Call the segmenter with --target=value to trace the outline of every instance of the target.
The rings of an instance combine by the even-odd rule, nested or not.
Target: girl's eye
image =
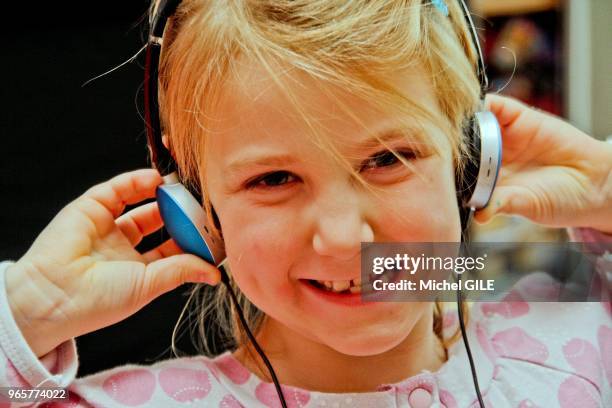
[[[297,180],[295,176],[288,172],[284,171],[278,171],[270,173],[259,176],[252,180],[247,182],[246,185],[247,189],[258,188],[256,187],[265,188],[272,188],[282,186]]]
[[[375,154],[366,160],[362,165],[360,171],[362,171],[370,169],[374,169],[382,167],[389,167],[393,166],[397,164],[401,164],[400,160],[389,150],[385,150]],[[413,160],[416,156],[415,152],[408,150],[404,150],[395,152],[402,157],[407,160]]]
[[[296,181],[298,181],[298,177],[287,171],[274,171],[257,177],[245,183],[246,189],[263,188],[278,188]],[[389,150],[385,150],[375,154],[366,160],[361,166],[360,171],[369,170],[374,170],[380,168],[391,167],[401,163],[399,159]],[[416,158],[416,152],[409,150],[401,150],[396,153],[407,160],[412,160]]]

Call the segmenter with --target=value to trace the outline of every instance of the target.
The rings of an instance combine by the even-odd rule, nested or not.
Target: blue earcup
[[[160,212],[166,229],[170,235],[181,249],[187,253],[195,254],[208,262],[217,266],[226,258],[223,240],[213,235],[213,230],[208,224],[205,210],[184,185],[179,182],[176,171],[164,177],[164,184],[157,187],[156,196]]]

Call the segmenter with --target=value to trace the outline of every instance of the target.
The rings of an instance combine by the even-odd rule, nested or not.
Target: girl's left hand
[[[612,144],[596,140],[557,117],[531,108],[516,100],[498,95],[488,94],[486,100],[487,108],[495,114],[501,127],[503,148],[503,161],[496,187],[488,207],[475,213],[476,221],[483,224],[497,214],[513,214],[523,216],[534,222],[555,227],[589,227],[612,234]]]

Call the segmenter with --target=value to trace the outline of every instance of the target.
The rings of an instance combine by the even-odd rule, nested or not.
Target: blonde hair
[[[476,54],[461,7],[456,0],[446,0],[450,16],[443,14],[428,2],[415,0],[183,0],[166,27],[159,71],[159,92],[161,119],[184,184],[202,192],[204,207],[211,222],[213,217],[206,189],[204,169],[200,158],[205,157],[207,135],[206,118],[211,117],[225,84],[237,75],[237,60],[244,58],[261,66],[284,91],[300,113],[299,101],[286,83],[286,72],[298,71],[316,79],[340,86],[357,96],[366,98],[381,108],[397,112],[408,128],[421,127],[426,123],[436,126],[448,137],[457,174],[462,174],[467,153],[463,130],[466,121],[478,108],[480,87],[476,73]],[[224,285],[214,288],[196,285],[183,312],[195,301],[202,352],[211,356],[215,349],[247,345],[245,334],[240,326]],[[386,80],[392,73],[417,67],[423,68],[432,84],[441,114],[432,111],[403,93]],[[246,319],[253,333],[257,333],[265,316],[234,286]],[[322,145],[340,162],[355,173],[347,159],[343,157],[322,136],[316,122],[304,115],[302,119],[311,127],[314,141]],[[442,321],[443,305],[436,301],[434,312],[434,331],[446,349],[460,337],[459,331],[444,339]],[[206,327],[218,326],[223,343],[219,345],[209,343]],[[357,117],[338,101],[339,106],[359,122]],[[289,67],[278,73],[278,66]],[[430,142],[422,132],[423,142]],[[411,165],[398,155],[405,165]]]

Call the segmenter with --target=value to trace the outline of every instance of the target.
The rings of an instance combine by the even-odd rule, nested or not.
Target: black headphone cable
[[[469,344],[465,326],[463,312],[461,303],[462,301],[461,282],[462,274],[455,272],[459,283],[456,294],[457,294],[457,309],[459,322],[463,340],[470,366],[473,381],[480,408],[485,408],[480,389],[475,366],[473,358]],[[468,247],[470,239],[468,228],[473,215],[473,211],[471,208],[467,217],[466,226],[462,235],[462,245],[469,254],[469,249]]]
[[[266,366],[271,376],[282,407],[287,408],[286,400],[285,400],[283,392],[275,372],[271,364],[250,330],[247,323],[234,291],[230,284],[229,277],[225,269],[223,263],[219,267],[221,274],[221,281],[225,286],[230,294],[235,308],[242,326],[246,332],[249,339]]]

